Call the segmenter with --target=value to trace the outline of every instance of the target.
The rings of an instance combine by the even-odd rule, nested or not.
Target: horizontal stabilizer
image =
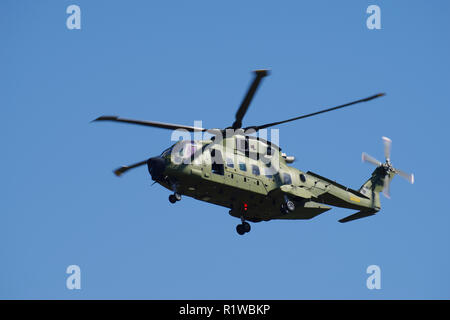
[[[343,223],[358,219],[359,219],[374,215],[378,211],[376,210],[363,210],[365,211],[360,211],[356,213],[339,220],[340,223]]]

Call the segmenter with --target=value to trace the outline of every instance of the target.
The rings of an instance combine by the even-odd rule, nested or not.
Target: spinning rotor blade
[[[409,183],[414,184],[414,174],[410,174],[398,169],[395,169],[395,173],[399,175],[408,181]]]
[[[123,166],[115,170],[114,169],[114,174],[119,177],[120,176],[124,173],[129,170],[146,164],[148,160],[145,160],[128,166]]]
[[[362,161],[364,162],[368,162],[378,167],[378,166],[382,165],[380,164],[382,163],[373,157],[364,152],[362,154]]]
[[[390,159],[391,148],[392,144],[392,140],[388,138],[383,136],[382,138],[384,145],[384,149],[385,159],[389,161]]]
[[[394,168],[391,163],[390,160],[391,149],[392,143],[391,139],[383,136],[382,138],[384,146],[384,153],[386,158],[386,162],[382,164],[381,162],[376,159],[365,153],[362,153],[362,162],[369,162],[381,168],[377,168],[375,171],[376,173],[378,169],[380,169],[386,172],[384,179],[383,188],[382,193],[388,198],[390,198],[390,187],[391,179],[396,173],[402,177],[412,184],[414,183],[414,175],[410,174],[398,169]]]
[[[381,93],[362,99],[348,103],[334,107],[326,109],[316,112],[304,115],[286,120],[277,122],[270,123],[258,126],[254,126],[248,127],[245,129],[254,129],[257,131],[266,128],[285,123],[305,118],[317,115],[323,113],[335,110],[342,108],[359,103],[369,101],[371,100],[385,95],[385,93]]]
[[[389,199],[391,198],[390,195],[390,179],[389,175],[386,175],[385,177],[383,191],[384,196]]]
[[[251,85],[248,90],[246,95],[243,100],[235,116],[235,120],[232,126],[233,129],[237,129],[242,127],[242,121],[254,96],[263,77],[269,75],[269,71],[267,70],[256,70],[255,72],[254,70],[255,76],[255,77]]]
[[[160,128],[173,130],[180,129],[184,129],[190,132],[198,131],[202,132],[207,131],[207,129],[190,126],[174,124],[159,122],[149,121],[137,120],[121,118],[117,116],[102,116],[92,121],[110,121],[127,123]]]

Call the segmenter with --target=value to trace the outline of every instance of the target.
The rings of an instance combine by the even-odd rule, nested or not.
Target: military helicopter
[[[157,156],[117,169],[113,172],[119,176],[132,169],[146,165],[152,180],[173,192],[169,197],[171,204],[180,201],[183,195],[228,208],[230,215],[241,220],[235,229],[240,236],[252,230],[249,222],[257,222],[278,219],[310,219],[328,210],[333,206],[357,210],[359,211],[338,221],[342,223],[374,215],[381,209],[379,192],[389,197],[390,181],[397,174],[414,184],[414,175],[394,168],[390,160],[391,140],[383,136],[385,160],[384,164],[364,152],[361,159],[376,166],[370,178],[357,190],[352,189],[311,171],[304,172],[289,165],[296,159],[283,153],[279,145],[254,135],[260,130],[368,101],[383,96],[382,93],[341,105],[286,120],[255,126],[242,127],[242,121],[263,78],[269,74],[269,70],[255,70],[253,81],[236,113],[234,122],[230,127],[223,129],[207,129],[198,127],[158,122],[128,119],[115,116],[101,116],[93,121],[112,121],[187,132],[208,133],[213,136],[209,139],[197,140],[180,140]]]

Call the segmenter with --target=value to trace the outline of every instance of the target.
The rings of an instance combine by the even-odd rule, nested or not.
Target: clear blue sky
[[[242,299],[311,299],[450,298],[450,213],[448,208],[450,87],[449,1],[134,1],[0,1],[0,100],[1,112],[0,291],[0,298],[33,298]],[[253,224],[252,232],[242,237],[234,231],[238,220],[228,215],[227,209],[185,198],[174,206],[167,201],[169,191],[152,183],[145,166],[117,179],[111,170],[158,154],[171,144],[170,131],[110,123],[88,123],[103,114],[193,125],[193,120],[202,120],[205,127],[228,127],[256,68],[272,68],[272,75],[264,80],[243,123],[249,125],[284,119],[385,91],[387,96],[369,103],[280,126],[280,142],[285,152],[298,158],[295,167],[316,172],[356,189],[369,177],[372,167],[359,161],[362,150],[383,159],[381,136],[393,139],[392,161],[397,167],[416,174],[414,186],[397,177],[391,185],[392,199],[382,198],[382,209],[377,216],[345,224],[336,221],[354,211],[336,208],[308,221],[275,221]],[[73,264],[81,266],[82,290],[66,290],[66,267]],[[366,289],[366,268],[374,263],[382,268],[381,291]],[[81,6],[81,30],[66,29],[66,8],[73,3]],[[382,30],[366,29],[366,8],[371,4],[380,5]]]

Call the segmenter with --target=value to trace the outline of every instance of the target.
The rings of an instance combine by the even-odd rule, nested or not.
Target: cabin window
[[[258,166],[256,165],[252,165],[252,173],[257,176],[261,175],[260,174],[260,170]]]
[[[247,171],[246,164],[244,163],[239,163],[239,169],[242,171]]]
[[[288,173],[283,173],[283,183],[286,184],[292,184],[292,179],[290,174]]]
[[[273,170],[270,168],[265,168],[265,176],[270,179],[274,178],[273,177]]]
[[[234,164],[233,159],[229,158],[227,158],[226,163],[227,163],[227,167],[232,168],[234,168]]]
[[[306,178],[304,174],[301,173],[299,176],[301,181],[304,182],[306,182]]]
[[[214,149],[212,149],[211,152],[211,159],[212,163],[211,167],[212,173],[222,175],[224,175],[224,167],[222,155],[221,151]]]

